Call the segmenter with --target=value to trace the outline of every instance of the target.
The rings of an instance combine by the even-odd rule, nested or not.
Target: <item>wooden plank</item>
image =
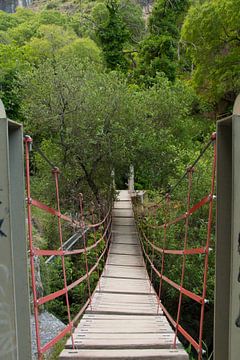
[[[67,349],[62,352],[59,359],[63,360],[71,359],[92,360],[97,359],[101,360],[106,359],[133,359],[137,360],[142,359],[188,360],[188,355],[181,347],[180,343],[177,339],[177,349],[172,349],[175,334],[159,306],[158,300],[155,292],[149,281],[143,258],[140,244],[138,238],[133,216],[132,207],[128,191],[118,193],[120,201],[114,203],[113,231],[112,242],[106,264],[97,288],[93,295],[91,303],[88,307],[73,335],[75,350],[69,350],[72,346],[70,338],[66,345]]]
[[[131,315],[129,314],[136,315],[147,315],[156,316],[157,313],[162,314],[162,310],[159,310],[158,304],[149,302],[147,303],[139,302],[141,301],[135,303],[131,302],[113,302],[110,298],[110,300],[106,299],[102,299],[99,301],[93,301],[91,308],[90,305],[86,311],[86,313],[90,314],[97,313],[97,314],[101,313],[106,315],[107,314],[112,314],[114,315],[119,314],[124,315],[122,314]],[[113,293],[109,293],[110,296]],[[115,295],[120,295],[116,293]]]
[[[126,245],[122,244],[112,244],[112,245],[110,248],[110,254],[121,255],[133,255],[141,256],[141,253],[139,247],[133,246],[131,246],[131,244]]]
[[[151,316],[147,316],[125,315],[119,315],[115,314],[111,315],[93,314],[84,314],[83,318],[81,319],[86,320],[107,320],[119,320],[119,319],[123,321],[129,320],[142,321],[142,320],[151,318],[152,321],[156,321],[161,320],[159,321],[164,321],[165,317],[161,315],[157,315],[150,317]]]
[[[135,267],[123,266],[111,265],[107,265],[102,274],[102,277],[108,277],[131,278],[135,278],[148,279],[148,275],[144,267]]]
[[[126,310],[126,311],[130,309],[135,310],[133,309],[139,310],[139,309],[143,310],[143,309],[147,310],[151,310],[154,314],[155,316],[157,313],[158,305],[154,304],[146,303],[147,304],[135,303],[137,304],[129,303],[118,303],[116,304],[102,300],[101,302],[93,302],[91,307],[88,308],[90,313],[97,310],[94,309],[101,307],[106,307],[110,308],[110,307],[116,312],[120,310],[121,309]]]
[[[148,281],[140,279],[136,279],[108,278],[102,278],[101,283],[101,291],[106,292],[115,293],[113,292],[124,293],[142,293],[149,294],[151,288],[153,292],[153,290]]]
[[[92,303],[92,307],[89,307],[90,313],[97,307],[112,307],[116,313],[119,309],[137,309],[135,310],[142,309],[148,309],[153,311],[154,309],[154,315],[158,314],[157,313],[158,305],[154,304],[146,303],[147,304],[135,303],[137,304],[129,303],[121,303],[113,304],[113,303],[102,300],[101,302],[94,302]]]
[[[124,266],[122,265],[140,266],[144,266],[144,264],[142,256],[136,256],[134,257],[130,255],[121,255],[109,254],[109,256],[107,262],[108,265],[112,264],[119,265]]]
[[[125,324],[126,325],[120,326],[117,325],[107,329],[102,326],[94,326],[82,325],[81,329],[77,328],[76,327],[75,333],[82,332],[84,332],[89,333],[87,332],[96,333],[107,333],[105,334],[112,333],[117,333],[122,334],[120,333],[125,333],[131,334],[132,332],[137,333],[171,333],[172,331],[170,325],[166,325],[164,324],[160,325],[157,327],[145,326],[145,328],[140,328],[137,330],[135,326],[129,326]]]
[[[123,323],[118,323],[115,321],[111,321],[113,322],[108,321],[102,322],[104,323],[97,321],[92,322],[94,323],[81,321],[81,323],[82,323],[80,328],[76,328],[75,333],[83,331],[90,332],[100,332],[117,333],[121,333],[121,332],[125,333],[127,332],[131,334],[132,332],[137,333],[135,332],[146,333],[153,333],[172,332],[172,331],[171,327],[167,324],[161,323],[163,324],[154,324],[150,322],[138,322],[137,324],[133,323],[130,322],[129,325],[126,321]],[[107,327],[107,331],[106,332],[106,327]],[[126,329],[127,326],[127,331]]]
[[[119,190],[119,192],[117,196],[117,201],[131,201],[131,197],[129,192],[127,191],[129,190]]]
[[[125,228],[128,228],[123,226],[124,229],[112,229],[112,240],[114,237],[114,235],[119,235],[117,236],[121,235],[120,238],[123,238],[128,237],[132,239],[133,241],[133,239],[139,242],[138,239],[137,235],[137,231],[136,230],[132,231],[130,230],[125,231]]]
[[[113,217],[113,229],[116,226],[120,225],[123,226],[134,226],[134,227],[136,226],[135,221],[133,217],[127,217],[121,218],[117,217]]]
[[[137,237],[137,233],[136,226],[130,226],[118,225],[114,225],[112,229],[112,230],[113,233],[117,233],[122,235],[126,235],[135,234],[136,238]]]
[[[113,237],[113,239],[112,243],[117,244],[123,244],[135,246],[140,246],[139,241],[136,237],[132,238],[126,237]]]
[[[113,234],[113,239],[119,240],[117,239],[122,238],[138,240],[137,232],[125,233],[124,234],[120,232],[115,231]],[[138,242],[139,244],[139,241]]]
[[[74,336],[79,339],[99,339],[103,340],[107,337],[109,339],[117,339],[115,340],[122,339],[122,340],[129,339],[146,339],[148,340],[153,339],[157,341],[157,340],[162,339],[168,341],[173,341],[175,335],[172,330],[170,333],[130,333],[132,334],[126,333],[113,333],[109,334],[109,333],[106,334],[105,332],[101,333],[82,332],[74,333]]]
[[[134,213],[133,215],[133,210],[131,209],[113,209],[113,213],[112,211],[113,217],[133,217]]]
[[[141,288],[141,287],[145,289],[146,287],[148,290],[150,289],[150,285],[148,280],[142,279],[131,279],[113,278],[104,278],[101,280],[101,284],[102,290],[104,287],[108,287],[117,288],[121,289],[125,287],[127,289],[132,287],[135,288]],[[134,266],[133,268],[133,272],[135,270]],[[148,291],[149,294],[150,291]]]
[[[121,201],[117,202],[114,202],[114,209],[132,209],[132,205],[130,201]]]
[[[112,307],[108,306],[108,307],[105,306],[98,306],[100,307],[96,307],[96,313],[99,313],[107,315],[110,314],[119,314],[124,315],[122,314],[129,315],[127,314],[146,315],[154,315],[157,313],[156,309],[152,309],[148,307],[144,308],[137,308],[133,307],[129,309],[125,307],[121,308],[120,307],[117,311],[115,307],[110,308]],[[93,313],[92,309],[91,311],[86,309],[86,313]]]
[[[126,316],[118,315],[113,314],[115,315],[100,316],[102,317],[96,316],[99,314],[94,314],[91,316],[83,317],[81,321],[80,325],[77,326],[81,328],[82,324],[89,323],[87,324],[104,325],[109,324],[109,326],[112,326],[112,324],[120,325],[125,325],[126,323],[129,325],[133,325],[142,326],[142,324],[152,324],[156,325],[163,324],[168,324],[168,322],[165,317],[166,316],[138,316],[130,315]]]
[[[132,294],[124,293],[120,295],[115,293],[106,293],[98,292],[96,291],[92,300],[93,302],[96,301],[107,301],[118,304],[118,303],[122,303],[143,304],[148,304],[152,303],[157,305],[157,301],[155,293],[150,294]]]
[[[88,308],[85,312],[91,314],[95,313],[99,314],[99,313],[107,315],[109,314],[130,315],[134,315],[132,314],[139,315],[149,315],[154,316],[156,315],[158,310],[158,306],[154,305],[148,305],[120,304],[117,306],[114,304],[101,303],[99,304],[95,304],[91,307],[93,308]]]
[[[167,338],[163,336],[164,334],[159,335],[155,336],[157,334],[140,334],[143,336],[139,338],[139,334],[124,334],[129,336],[122,338],[120,334],[115,334],[118,338],[110,338],[105,335],[105,337],[100,333],[101,337],[95,338],[93,333],[91,337],[87,336],[89,335],[83,336],[78,334],[74,334],[73,336],[75,348],[79,348],[84,349],[84,348],[95,349],[119,349],[123,348],[132,349],[157,348],[172,348],[174,340],[174,334],[165,334],[170,336]],[[72,347],[72,342],[71,338],[67,341],[66,348],[71,349]],[[176,345],[181,348],[179,340]],[[147,338],[143,335],[151,335]],[[135,337],[131,335],[137,335]]]
[[[89,359],[93,360],[97,359],[98,360],[106,360],[104,359],[113,360],[119,359],[124,360],[137,359],[137,360],[141,359],[150,360],[156,359],[161,360],[188,360],[188,356],[185,350],[179,349],[116,349],[104,350],[106,349],[101,350],[97,349],[98,350],[88,349],[69,350],[65,349],[61,354],[59,359],[64,360],[74,359],[77,360],[89,360]]]

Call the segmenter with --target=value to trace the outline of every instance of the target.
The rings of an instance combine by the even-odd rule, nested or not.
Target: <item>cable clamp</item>
[[[187,167],[187,170],[185,170],[189,173],[191,173],[192,171],[192,174],[195,170],[196,169],[192,166]]]
[[[27,204],[31,205],[32,203],[32,198],[30,197],[26,197],[25,201],[26,201]]]
[[[25,135],[23,140],[27,145],[28,143],[29,149],[30,153],[32,150],[32,144],[33,140],[32,139],[29,135]]]
[[[52,173],[53,174],[60,174],[60,172],[59,168],[55,166],[54,168],[53,166]]]
[[[217,135],[216,132],[213,132],[211,136],[211,140],[213,141],[216,140]]]

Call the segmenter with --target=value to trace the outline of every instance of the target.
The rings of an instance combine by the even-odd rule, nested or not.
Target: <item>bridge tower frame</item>
[[[24,171],[23,148],[23,132],[22,125],[12,121],[7,118],[3,104],[0,99],[0,316],[1,320],[0,333],[0,358],[6,360],[32,360],[31,349],[30,310],[28,275],[27,264],[27,248],[25,226]]]
[[[218,121],[217,126],[217,227],[216,260],[216,276],[215,301],[214,360],[239,360],[240,348],[240,94],[236,99],[234,107],[233,115]]]

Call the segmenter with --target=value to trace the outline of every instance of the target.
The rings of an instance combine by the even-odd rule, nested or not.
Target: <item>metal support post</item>
[[[7,119],[3,105],[0,99],[0,321],[0,359],[9,360],[31,360],[30,309],[27,264],[27,256],[25,226],[24,183],[23,142],[22,126],[21,125]]]
[[[227,118],[219,121],[217,125],[217,151],[218,155],[217,160],[217,233],[216,256],[216,277],[215,300],[215,319],[214,342],[214,360],[239,360],[240,348],[240,244],[240,96],[238,96],[234,107],[233,116]]]

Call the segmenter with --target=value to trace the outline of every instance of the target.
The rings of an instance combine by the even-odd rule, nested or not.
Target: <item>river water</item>
[[[2,10],[11,13],[15,12],[17,6],[18,7],[27,7],[31,4],[32,0],[0,0],[0,10]]]

